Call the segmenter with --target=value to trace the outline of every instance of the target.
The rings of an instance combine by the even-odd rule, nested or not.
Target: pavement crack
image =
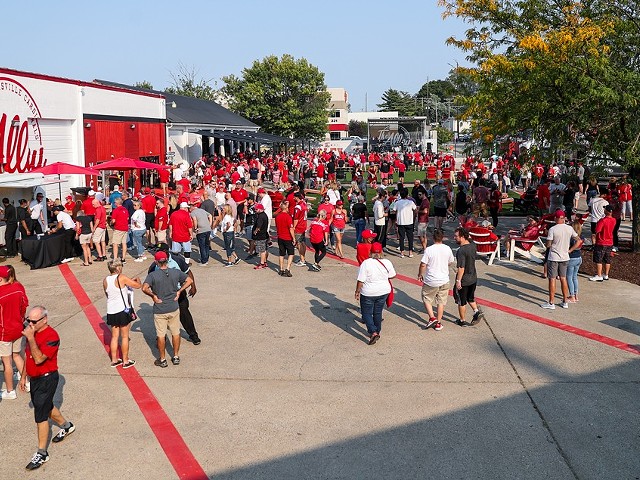
[[[561,457],[576,480],[580,480],[580,479],[567,454],[562,447],[551,427],[537,403],[531,394],[527,386],[518,371],[517,368],[510,358],[505,349],[502,345],[490,324],[485,317],[485,321],[497,345],[514,372],[518,380],[518,382],[522,387],[528,398],[534,410],[541,420],[543,428],[546,430],[550,438],[550,443],[553,443]]]
[[[303,370],[308,363],[315,357],[323,352],[326,347],[334,343],[335,343],[336,339],[341,336],[344,332],[344,330],[340,330],[339,332],[333,335],[330,341],[326,342],[306,359],[301,363],[298,373],[298,380],[303,381],[302,374]],[[345,327],[346,329],[346,324]]]

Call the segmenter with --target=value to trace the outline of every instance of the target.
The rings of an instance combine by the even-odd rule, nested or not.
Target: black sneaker
[[[172,364],[178,366],[176,365],[180,365],[180,360],[179,356],[176,356],[172,357]]]
[[[455,323],[456,323],[456,325],[463,327],[465,327],[469,325],[467,322],[459,319],[457,319]]]
[[[292,274],[291,273],[288,269],[284,271],[283,276],[288,277],[292,277]]]
[[[34,470],[39,468],[42,464],[46,463],[49,459],[48,453],[42,454],[38,452],[36,452],[33,456],[30,462],[26,467],[27,470]]]
[[[61,442],[63,440],[69,435],[75,431],[75,427],[71,422],[70,425],[67,429],[61,428],[59,431],[52,439],[52,442],[55,443]]]
[[[125,264],[126,263],[126,259],[124,258],[122,258],[120,259],[122,264]]]
[[[157,359],[154,361],[154,365],[162,368],[166,368],[168,367],[168,363],[166,359]]]
[[[191,337],[192,342],[194,345],[198,345],[201,344],[201,341],[197,335],[193,335],[195,336]]]
[[[478,324],[483,318],[484,320],[484,316],[480,310],[478,310],[478,311],[474,313],[471,323],[472,326]]]

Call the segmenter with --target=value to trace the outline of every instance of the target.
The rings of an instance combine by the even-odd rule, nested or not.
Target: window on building
[[[330,132],[330,140],[340,140],[340,132]]]
[[[340,110],[335,110],[331,112],[330,117],[331,118],[340,118]]]

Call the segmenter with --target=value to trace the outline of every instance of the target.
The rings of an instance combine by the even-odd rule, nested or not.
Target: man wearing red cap
[[[616,225],[616,221],[612,216],[613,209],[611,205],[607,205],[603,208],[605,216],[598,221],[594,230],[595,238],[595,242],[593,252],[593,261],[596,265],[597,272],[595,276],[589,278],[590,281],[601,282],[609,279],[609,275],[611,264],[611,254],[614,243],[614,237],[613,233]],[[603,263],[604,265],[604,275],[603,272]]]
[[[155,360],[154,365],[164,368],[168,366],[166,359],[166,341],[165,337],[168,329],[172,337],[173,353],[172,362],[175,366],[180,364],[179,350],[180,346],[180,316],[179,305],[177,300],[183,291],[187,290],[192,285],[192,279],[182,271],[168,266],[168,256],[166,252],[158,251],[154,257],[157,267],[154,271],[148,274],[143,283],[142,290],[145,294],[151,297],[153,301],[154,324],[156,329],[159,358]]]
[[[541,305],[542,308],[554,310],[556,308],[554,303],[556,290],[556,277],[560,278],[563,301],[559,304],[563,308],[568,308],[568,299],[569,293],[567,279],[567,269],[571,252],[581,247],[582,243],[578,235],[573,228],[565,223],[565,212],[561,209],[555,210],[555,218],[556,224],[549,229],[546,243],[549,250],[549,254],[547,264],[547,272],[549,296],[549,301]],[[574,245],[570,247],[571,238],[577,239]]]
[[[64,205],[66,211],[72,213],[76,203],[71,195],[67,195],[65,199],[66,201]]]

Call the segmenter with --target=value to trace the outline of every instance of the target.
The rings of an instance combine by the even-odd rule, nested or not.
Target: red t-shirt
[[[275,217],[275,221],[277,234],[277,239],[288,240],[293,240],[293,237],[291,235],[290,229],[293,225],[293,220],[291,216],[288,212],[281,212]]]
[[[550,192],[548,184],[542,184],[538,186],[537,195],[538,193],[538,207],[543,210],[547,208],[550,201]],[[547,199],[547,203],[545,206],[545,197]]]
[[[128,231],[129,225],[129,211],[123,206],[121,205],[111,212],[111,219],[114,223],[113,226],[114,230],[123,231]]]
[[[5,342],[13,342],[21,337],[23,329],[23,319],[29,302],[22,284],[17,282],[0,286],[0,341]]]
[[[236,184],[234,183],[238,180],[240,180],[240,176],[239,172],[235,171],[231,174],[230,178],[231,182],[231,183]]]
[[[167,207],[163,207],[157,211],[155,218],[155,224],[154,226],[156,231],[160,231],[165,230],[168,226],[168,212]]]
[[[612,217],[604,217],[597,222],[595,230],[596,238],[596,245],[605,246],[613,246],[613,233],[616,224],[616,220]]]
[[[307,229],[307,219],[308,209],[307,205],[303,200],[295,206],[293,218],[298,221],[295,228],[295,233],[300,234],[304,233]]]
[[[163,169],[158,170],[158,174],[160,182],[161,183],[168,183],[170,178],[170,171],[169,169],[161,168]]]
[[[57,355],[60,343],[60,337],[52,327],[48,326],[40,331],[35,333],[35,341],[41,353],[47,357],[45,361],[37,366],[31,354],[29,343],[27,342],[25,353],[26,370],[29,377],[38,377],[48,373],[56,372],[58,370],[57,359]]]
[[[327,214],[326,218],[328,223],[331,223],[333,217],[333,213],[335,209],[335,206],[329,203],[323,203],[319,205],[318,204],[317,211],[318,213],[323,210],[327,212]]]
[[[154,195],[151,194],[147,194],[149,195],[144,196],[141,201],[142,208],[145,213],[154,213],[155,211],[156,199]]]
[[[248,192],[244,188],[236,189],[235,188],[229,192],[234,201],[238,204],[248,198]]]
[[[316,174],[317,178],[321,178],[322,179],[324,178],[325,168],[323,163],[320,163],[317,168],[316,170]]]
[[[356,257],[359,265],[363,263],[366,259],[370,258],[370,254],[372,246],[372,243],[362,242],[357,244]]]
[[[189,194],[182,192],[178,197],[178,204],[185,202],[189,203],[190,199],[190,198]]]
[[[176,183],[183,186],[183,191],[185,192],[189,192],[191,189],[191,183],[189,179],[187,178],[183,178],[179,180]]]
[[[76,204],[76,202],[71,200],[67,202],[66,202],[64,206],[66,211],[72,212]]]
[[[191,236],[190,229],[192,228],[193,224],[192,220],[188,211],[182,208],[180,208],[172,213],[169,219],[169,224],[172,229],[171,237],[173,241],[181,243],[191,241]]]
[[[95,209],[94,226],[97,228],[106,229],[106,211],[104,207],[100,206]]]
[[[312,244],[322,243],[325,237],[325,233],[329,232],[329,226],[325,223],[319,220],[315,220],[311,222],[309,229],[309,239]]]
[[[84,212],[87,216],[96,214],[95,213],[95,207],[93,207],[92,203],[94,199],[94,198],[89,197],[82,202],[82,206],[81,207]]]
[[[346,226],[346,213],[343,209],[342,212],[337,212],[339,211],[335,210],[333,215],[333,219],[332,224],[335,228],[340,229],[344,229]]]

